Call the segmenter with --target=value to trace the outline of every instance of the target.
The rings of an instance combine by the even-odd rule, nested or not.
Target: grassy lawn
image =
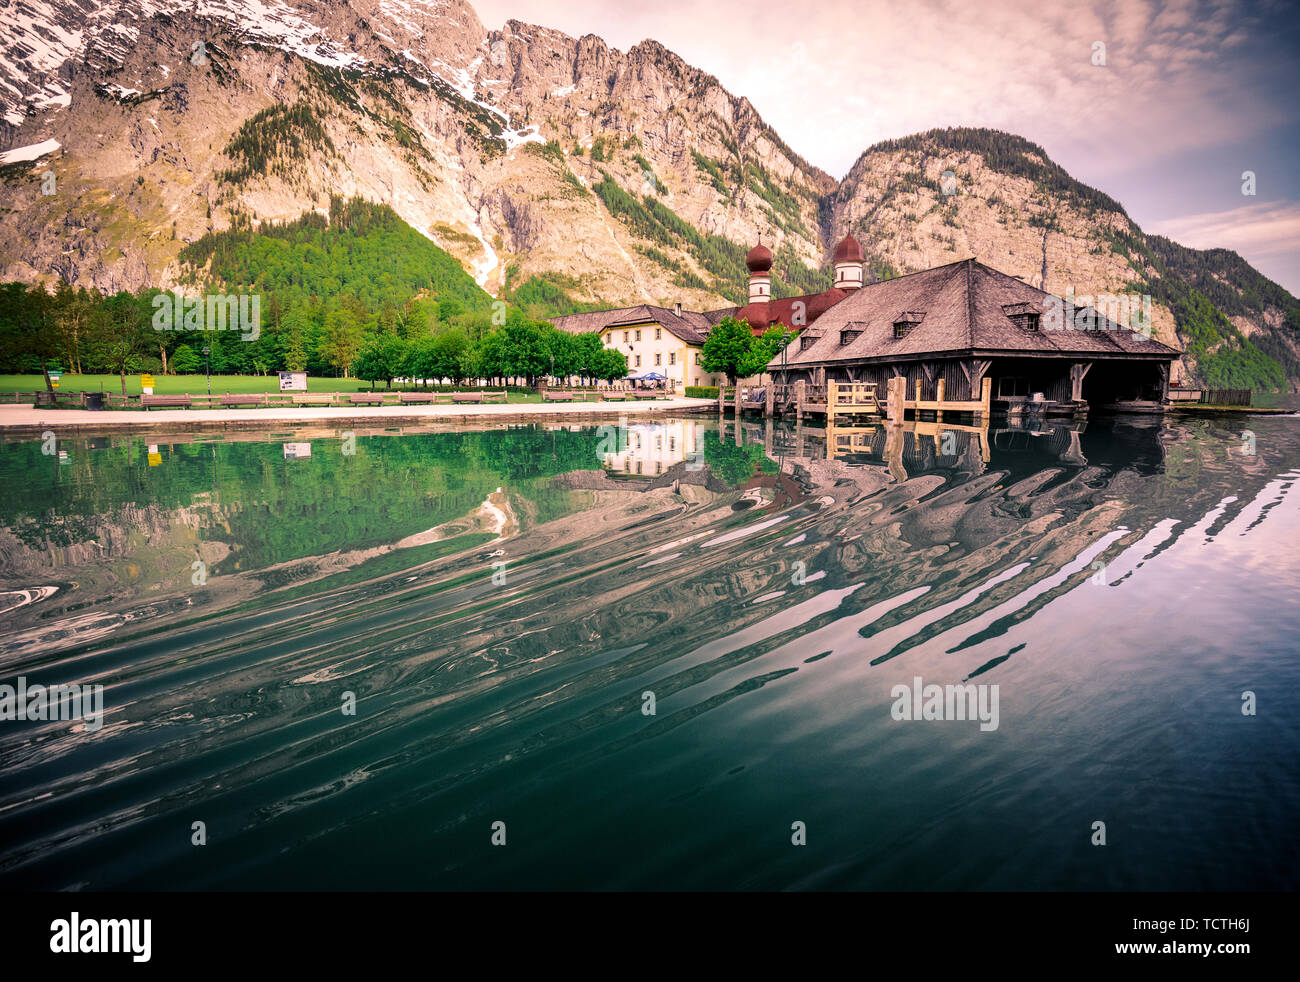
[[[211,393],[216,394],[279,393],[278,376],[243,376],[213,375],[211,379]],[[121,394],[121,381],[118,375],[80,375],[64,374],[56,391],[61,395],[85,391]],[[154,389],[155,395],[172,395],[176,394],[207,395],[207,378],[202,375],[156,375]],[[321,393],[336,392],[369,392],[371,383],[353,379],[308,377],[308,391]],[[45,389],[42,375],[29,375],[0,375],[0,392],[33,392]],[[534,393],[512,393],[508,395],[508,403],[541,403],[541,395]],[[137,396],[141,394],[140,375],[126,376],[126,394]],[[375,392],[386,391],[384,385],[376,385]]]

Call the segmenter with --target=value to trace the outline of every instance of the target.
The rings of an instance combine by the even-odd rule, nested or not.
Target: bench
[[[266,402],[264,394],[255,394],[233,395],[228,393],[220,397],[219,402],[221,406],[238,406],[243,405],[264,406]]]
[[[623,401],[627,396],[623,393],[617,392],[615,393],[602,393],[601,397],[603,401]]]
[[[404,392],[399,394],[399,401],[404,404],[419,403],[433,403],[435,400],[435,393],[408,393]]]
[[[485,402],[491,403],[495,402],[505,404],[508,400],[508,394],[506,390],[496,391],[486,390],[483,394]]]
[[[146,411],[152,407],[172,407],[191,408],[191,399],[189,395],[152,395],[146,394],[141,396],[142,404]]]
[[[291,402],[295,405],[334,405],[334,395],[331,393],[293,393]]]
[[[383,393],[361,393],[359,394],[350,394],[349,399],[352,404],[383,405],[385,400]]]
[[[454,392],[451,394],[453,403],[484,403],[484,392]]]
[[[560,391],[548,391],[543,392],[543,399],[548,402],[555,401],[572,401],[575,397],[573,393]]]

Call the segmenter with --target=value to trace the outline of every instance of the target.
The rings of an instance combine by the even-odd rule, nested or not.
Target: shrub
[[[700,398],[716,400],[719,394],[719,388],[715,386],[687,386],[684,391],[687,398]]]

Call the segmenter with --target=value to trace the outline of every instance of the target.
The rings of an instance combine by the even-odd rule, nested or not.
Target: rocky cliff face
[[[0,280],[61,279],[109,291],[175,283],[181,246],[233,222],[279,220],[326,208],[331,193],[389,203],[402,218],[457,257],[490,292],[499,293],[535,274],[549,277],[577,299],[715,306],[744,299],[743,252],[761,234],[776,252],[777,292],[805,292],[829,282],[825,261],[845,229],[859,235],[877,277],[924,268],[970,255],[1056,292],[1153,292],[1156,335],[1192,349],[1192,366],[1238,344],[1261,344],[1300,379],[1296,301],[1279,288],[1253,289],[1248,265],[1147,239],[1112,200],[1073,181],[1030,143],[1002,134],[941,131],[873,147],[839,183],[791,150],[746,101],[652,40],[621,53],[591,34],[580,38],[513,21],[490,33],[463,0],[353,0],[347,6],[310,0],[30,0],[0,10],[0,148],[0,203],[7,221],[0,242]],[[1208,276],[1197,290],[1228,291],[1222,321],[1207,333],[1189,319],[1185,289],[1151,287],[1170,277],[1185,285]],[[1216,278],[1215,262],[1235,271]]]

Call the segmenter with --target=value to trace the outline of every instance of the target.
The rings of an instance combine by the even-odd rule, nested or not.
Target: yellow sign
[[[161,454],[157,452],[150,452],[148,455],[148,466],[153,467],[159,466],[161,463]]]
[[[142,388],[152,388],[154,385],[154,377],[150,374],[143,374],[140,376],[141,380],[141,384]]]

